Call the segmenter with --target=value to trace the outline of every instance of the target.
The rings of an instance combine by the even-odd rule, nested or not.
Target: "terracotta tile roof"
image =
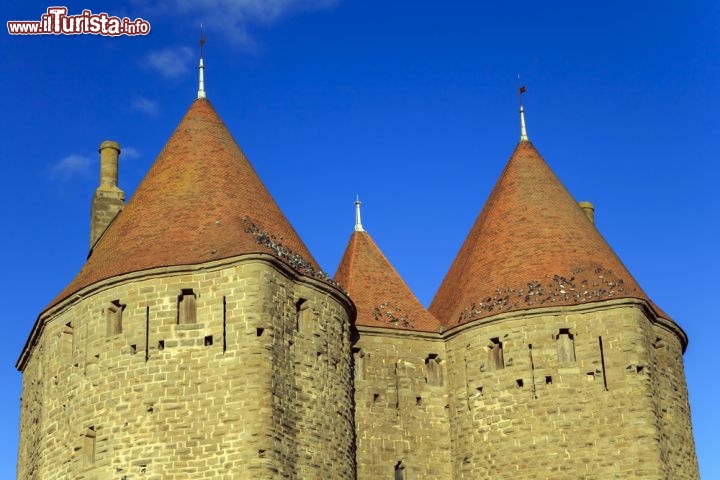
[[[518,144],[440,287],[429,309],[447,328],[501,312],[559,305],[567,305],[627,297],[650,300],[531,143],[526,141]]]
[[[383,254],[366,231],[355,231],[352,235],[333,279],[344,287],[355,304],[357,309],[356,325],[384,327],[431,332],[438,332],[440,324],[422,305]]]
[[[75,292],[98,281],[122,274],[164,266],[195,264],[250,253],[269,253],[281,258],[303,273],[308,274],[319,271],[317,264],[279,208],[209,101],[199,98],[191,106],[126,206],[114,220],[97,243],[79,274],[53,302],[51,306]]]

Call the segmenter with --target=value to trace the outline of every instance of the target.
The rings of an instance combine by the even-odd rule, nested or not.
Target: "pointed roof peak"
[[[367,232],[355,230],[352,234],[335,275],[333,279],[344,287],[355,304],[357,309],[356,325],[433,332],[440,332],[440,322],[425,309]]]
[[[360,212],[361,203],[359,199],[359,195],[356,195],[356,201],[354,202],[355,208],[355,222],[354,231],[358,232],[362,232],[365,231],[362,225],[361,218],[361,210]]]
[[[429,309],[447,328],[507,311],[522,310],[549,306],[570,305],[619,298],[639,298],[652,303],[583,211],[532,144],[528,141],[522,141],[517,145],[435,296]]]
[[[52,305],[83,288],[99,281],[123,274],[161,267],[197,264],[249,254],[270,254],[302,274],[323,280],[327,280],[301,239],[286,218],[215,110],[208,99],[195,99],[127,204],[114,220],[94,247],[81,271],[66,289],[53,301]]]

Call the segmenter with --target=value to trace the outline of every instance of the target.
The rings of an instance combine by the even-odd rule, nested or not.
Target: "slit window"
[[[405,474],[405,467],[402,462],[403,461],[398,461],[394,469],[394,480],[407,480],[407,478]]]
[[[122,333],[122,328],[123,312],[126,306],[126,305],[121,304],[119,300],[114,300],[106,310],[107,333],[109,337],[115,335]]]
[[[353,360],[353,365],[354,375],[355,379],[360,380],[364,380],[364,361],[365,353],[359,348],[352,348]]]
[[[197,313],[196,300],[196,296],[192,289],[183,289],[178,298],[178,324],[193,324],[197,322],[196,313]]]
[[[96,432],[93,426],[87,428],[83,436],[83,443],[82,448],[84,461],[86,465],[90,465],[95,463],[96,451]]]
[[[558,361],[567,363],[575,361],[574,336],[569,329],[560,329],[556,339],[558,356]]]
[[[61,349],[63,357],[68,360],[72,360],[73,350],[73,328],[71,323],[67,323],[63,330],[62,334],[61,343]]]
[[[442,372],[440,364],[440,359],[437,354],[432,354],[431,352],[425,360],[426,378],[426,383],[431,386],[442,386]]]
[[[499,338],[492,338],[488,347],[488,364],[491,370],[497,370],[504,369],[505,363],[504,365],[503,345]]]
[[[296,303],[296,332],[301,333],[307,326],[306,324],[308,319],[309,309],[307,302],[305,299],[300,298]]]

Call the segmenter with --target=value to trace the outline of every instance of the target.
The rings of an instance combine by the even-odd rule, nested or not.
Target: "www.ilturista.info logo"
[[[88,8],[78,15],[67,15],[68,9],[64,7],[47,7],[47,12],[41,16],[41,21],[7,21],[9,35],[46,35],[50,34],[61,35],[89,34],[111,36],[130,35],[147,35],[150,31],[150,23],[140,18],[131,21],[128,17],[121,18],[103,13],[94,14]]]

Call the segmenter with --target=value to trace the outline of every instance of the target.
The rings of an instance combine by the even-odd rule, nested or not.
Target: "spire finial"
[[[360,209],[361,203],[359,199],[359,195],[357,196],[356,197],[356,201],[354,202],[355,206],[355,225],[354,230],[358,232],[362,232],[365,231],[363,228],[361,221],[361,214]]]
[[[202,24],[200,27],[200,46],[199,75],[199,81],[198,98],[206,98],[206,94],[204,84],[204,74],[203,51],[203,47],[206,41]]]
[[[519,107],[520,119],[520,124],[521,130],[520,141],[529,141],[526,130],[525,121],[524,110],[522,100],[522,96],[527,90],[526,86],[520,84],[520,77],[518,74],[518,90],[520,109]]]

